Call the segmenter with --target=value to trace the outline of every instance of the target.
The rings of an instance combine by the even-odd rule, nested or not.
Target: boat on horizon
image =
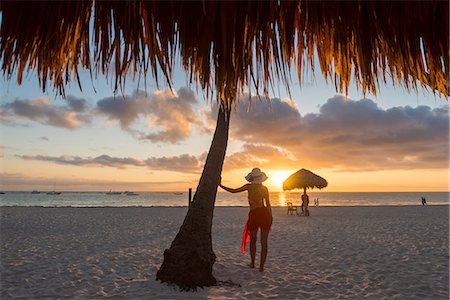
[[[109,192],[106,192],[106,195],[120,195],[123,193],[121,192],[114,192],[110,190]]]
[[[177,195],[181,195],[184,193],[180,192],[175,192],[172,194]]]
[[[46,193],[48,195],[60,195],[61,193],[62,192],[51,191]]]
[[[129,191],[127,191],[123,193],[127,196],[138,196],[139,194]]]
[[[55,183],[53,185],[53,191],[49,191],[45,194],[50,195],[59,195],[62,193],[60,192],[56,192]]]
[[[30,193],[33,194],[40,194],[41,192],[37,190],[34,190]]]

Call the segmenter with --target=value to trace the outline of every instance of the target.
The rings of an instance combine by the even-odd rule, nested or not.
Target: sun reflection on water
[[[286,206],[286,196],[284,192],[280,192],[279,194],[278,192],[278,206]]]

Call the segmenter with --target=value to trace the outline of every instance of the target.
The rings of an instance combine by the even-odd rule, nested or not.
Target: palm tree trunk
[[[193,289],[199,287],[216,285],[216,280],[212,274],[212,269],[216,257],[213,251],[211,233],[213,214],[219,178],[221,174],[227,146],[230,116],[230,110],[224,111],[221,107],[219,110],[216,128],[212,142],[200,180],[192,202],[182,225],[170,248],[164,251],[164,260],[155,277],[163,282],[173,283],[184,289]]]

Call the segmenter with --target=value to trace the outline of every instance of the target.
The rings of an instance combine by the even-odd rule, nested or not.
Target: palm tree
[[[1,1],[0,55],[3,73],[9,78],[16,76],[20,85],[24,71],[36,70],[42,89],[49,80],[60,93],[64,95],[64,87],[74,77],[78,80],[78,66],[107,75],[110,65],[114,64],[115,90],[123,87],[127,75],[151,72],[157,81],[160,70],[170,86],[175,57],[180,57],[182,64],[189,75],[209,96],[214,89],[220,109],[212,144],[191,206],[180,229],[171,246],[164,254],[164,261],[157,275],[160,280],[177,284],[184,288],[213,285],[217,282],[211,273],[215,258],[211,241],[211,230],[217,185],[226,151],[231,110],[238,94],[247,86],[267,96],[269,89],[279,78],[289,90],[290,66],[295,65],[301,83],[303,75],[303,67],[310,66],[314,70],[316,52],[321,70],[326,79],[331,79],[339,92],[346,92],[352,76],[363,91],[376,92],[380,80],[385,81],[386,75],[390,75],[393,81],[409,89],[415,89],[418,84],[431,88],[433,92],[448,97],[449,60],[448,53],[448,1],[309,1],[305,0],[289,1],[102,1],[91,0],[87,1],[39,1],[33,2]],[[90,22],[93,18],[93,44],[91,45]]]
[[[217,190],[217,186],[221,172],[227,146],[229,126],[230,122],[230,112],[220,108],[218,114],[217,123],[211,146],[206,161],[194,198],[182,225],[170,248],[164,252],[164,261],[161,267],[157,273],[157,278],[164,282],[172,282],[177,284],[181,287],[187,289],[199,286],[210,286],[216,284],[216,280],[212,274],[212,268],[216,257],[213,251],[212,246],[211,234],[213,214]]]

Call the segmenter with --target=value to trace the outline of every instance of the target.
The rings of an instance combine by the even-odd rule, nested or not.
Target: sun
[[[269,177],[271,185],[276,189],[282,190],[282,186],[284,180],[285,181],[290,174],[292,174],[292,171],[286,170],[273,170],[275,171],[271,171]]]

